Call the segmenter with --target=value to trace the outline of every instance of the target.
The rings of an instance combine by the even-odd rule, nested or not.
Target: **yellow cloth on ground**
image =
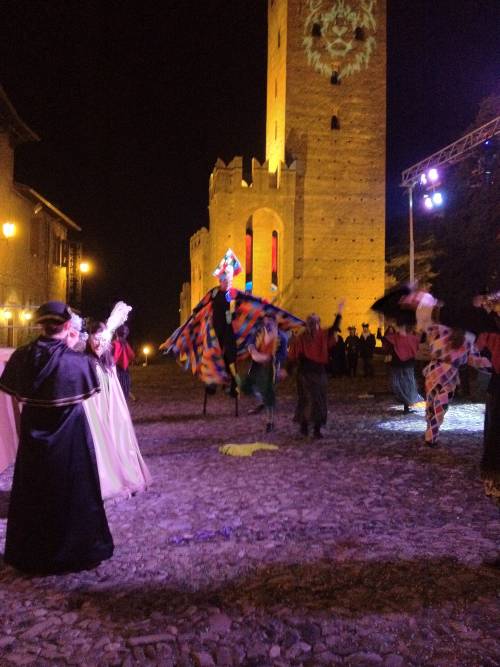
[[[270,444],[255,442],[257,443],[241,444],[226,444],[219,447],[219,451],[221,454],[233,456],[244,457],[252,456],[255,451],[262,450],[279,450],[278,446]]]

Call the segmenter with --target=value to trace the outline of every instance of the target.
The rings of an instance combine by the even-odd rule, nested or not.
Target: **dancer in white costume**
[[[94,442],[102,495],[103,499],[120,498],[129,497],[133,494],[145,490],[151,483],[152,479],[148,469],[141,455],[128,407],[123,394],[112,359],[110,343],[113,330],[125,321],[113,321],[115,309],[105,325],[101,322],[94,323],[90,326],[86,353],[95,358],[96,365],[101,391],[90,399],[84,402],[84,407]],[[122,304],[117,304],[125,307],[125,318],[130,308]]]

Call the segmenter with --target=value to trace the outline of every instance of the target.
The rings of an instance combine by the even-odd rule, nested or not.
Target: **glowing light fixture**
[[[13,316],[12,311],[8,310],[9,309],[4,309],[2,312],[2,318],[5,320],[11,320]]]
[[[433,193],[432,197],[432,201],[435,206],[441,206],[443,203],[443,196],[441,192],[437,191]]]
[[[422,173],[420,177],[420,184],[423,186],[427,185],[428,179],[427,181],[427,177],[425,173]]]
[[[144,360],[143,366],[147,366],[148,364],[148,358],[151,353],[151,348],[149,345],[145,345],[144,347],[143,345],[142,352],[143,352],[145,361]]]
[[[428,211],[433,210],[434,206],[433,202],[430,196],[428,195],[424,195],[423,202],[424,207],[428,210]]]
[[[16,232],[16,225],[12,222],[5,222],[2,226],[2,232],[5,238],[10,238],[14,236]]]
[[[26,322],[28,322],[33,319],[31,318],[33,317],[32,313],[28,311],[25,311],[21,313],[21,319],[25,321]]]
[[[87,261],[82,261],[79,266],[80,271],[82,274],[86,274],[90,272],[91,268],[91,266],[89,262]]]
[[[427,174],[428,179],[431,183],[435,183],[437,182],[439,178],[439,174],[437,169],[435,168],[430,168]]]

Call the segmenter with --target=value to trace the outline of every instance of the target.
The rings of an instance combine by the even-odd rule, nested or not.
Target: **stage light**
[[[428,211],[433,210],[434,206],[434,204],[430,196],[428,195],[424,195],[423,202],[424,206]]]
[[[435,206],[441,206],[443,203],[443,196],[441,192],[437,191],[433,193],[432,197],[432,201]]]
[[[423,186],[427,185],[427,177],[425,173],[423,173],[420,177],[420,184]]]
[[[436,168],[430,168],[427,175],[428,176],[428,180],[432,183],[436,183],[437,182],[439,178],[439,174]]]

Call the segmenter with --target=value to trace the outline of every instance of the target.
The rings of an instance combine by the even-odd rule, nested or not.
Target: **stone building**
[[[300,316],[317,311],[325,325],[333,319],[338,299],[346,297],[344,325],[373,319],[368,307],[384,290],[386,95],[386,0],[268,0],[268,39],[266,157],[264,165],[253,159],[250,182],[243,180],[241,156],[226,164],[218,160],[209,181],[209,229],[202,228],[190,239],[191,283],[182,287],[181,314],[183,320],[215,281],[211,274],[227,248],[232,248],[245,268],[234,284],[273,301]]]
[[[32,318],[34,310],[43,302],[53,299],[78,303],[80,284],[79,267],[80,245],[69,241],[68,235],[69,231],[80,231],[80,227],[64,213],[33,189],[14,181],[14,155],[16,146],[22,143],[40,139],[20,118],[0,85],[0,346],[17,346],[33,336]]]

